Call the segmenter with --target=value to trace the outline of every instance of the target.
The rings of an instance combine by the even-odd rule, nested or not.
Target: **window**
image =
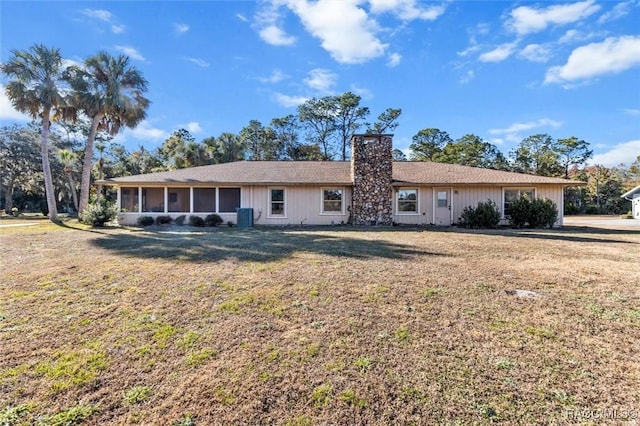
[[[437,194],[437,207],[442,208],[447,208],[448,206],[448,191],[438,191]]]
[[[418,213],[417,204],[417,189],[399,189],[397,193],[397,213]]]
[[[142,188],[142,212],[164,212],[164,188]]]
[[[504,189],[504,200],[503,211],[504,217],[508,217],[510,215],[509,210],[509,204],[513,201],[517,200],[524,196],[528,198],[529,200],[533,200],[535,196],[535,190],[531,188],[527,189]]]
[[[121,189],[120,212],[131,212],[138,213],[138,188],[136,187],[129,188],[123,187]]]
[[[339,214],[343,213],[343,198],[344,190],[336,188],[332,188],[330,189],[322,189],[322,213],[333,214]]]
[[[285,190],[282,188],[274,188],[270,190],[270,201],[269,216],[285,216]]]
[[[190,212],[190,192],[189,188],[168,188],[168,212]]]
[[[195,212],[201,213],[205,212],[212,213],[216,211],[216,188],[194,188],[193,190],[194,204],[193,208]]]
[[[240,208],[240,188],[219,188],[219,212],[224,213],[236,212],[236,208]]]

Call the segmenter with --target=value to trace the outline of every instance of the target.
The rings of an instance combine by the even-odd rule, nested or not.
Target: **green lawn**
[[[303,425],[326,424],[583,424],[600,423],[596,416],[614,416],[606,424],[640,416],[640,232],[573,228],[549,231],[478,231],[389,228],[273,228],[196,230],[176,227],[148,230],[111,228],[91,230],[68,221],[63,227],[45,222],[23,227],[4,227],[0,226],[1,265],[0,284],[0,424],[160,424],[167,425],[262,424]],[[516,288],[538,292],[538,299],[519,299],[505,292]]]

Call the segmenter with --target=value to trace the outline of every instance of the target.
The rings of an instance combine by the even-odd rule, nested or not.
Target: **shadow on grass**
[[[345,257],[358,259],[377,258],[399,259],[414,256],[442,256],[442,253],[431,252],[404,245],[382,240],[366,240],[314,230],[296,231],[276,229],[263,230],[254,228],[249,230],[236,229],[221,231],[188,233],[184,232],[167,233],[163,232],[104,233],[104,236],[93,241],[94,246],[116,252],[121,255],[142,258],[161,258],[197,262],[216,261],[226,259],[234,259],[265,262],[277,260],[289,257],[295,253],[313,253],[337,257]]]
[[[547,229],[510,229],[488,230],[470,230],[458,228],[459,232],[465,232],[484,235],[549,240],[555,240],[573,242],[604,243],[640,244],[640,241],[636,241],[624,240],[616,237],[625,236],[640,237],[640,230],[626,230],[603,228],[566,226],[561,228]]]

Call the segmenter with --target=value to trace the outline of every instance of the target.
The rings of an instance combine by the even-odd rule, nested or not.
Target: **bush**
[[[175,223],[176,225],[183,226],[185,222],[186,218],[186,215],[181,215],[177,217],[176,216]]]
[[[529,228],[553,227],[558,218],[558,211],[555,203],[548,199],[535,199],[531,201],[527,197],[523,197],[518,200],[512,201],[509,206],[509,219],[512,226],[516,228],[524,228],[527,224]]]
[[[190,226],[199,227],[203,227],[205,226],[205,222],[203,218],[199,216],[190,216],[189,219],[189,224]]]
[[[461,217],[462,225],[468,228],[489,228],[491,229],[496,228],[500,221],[500,212],[496,204],[492,200],[488,200],[485,202],[479,202],[476,208],[470,206],[464,207]]]
[[[167,215],[161,215],[156,217],[155,222],[157,225],[170,224],[173,220],[171,216]]]
[[[204,220],[207,227],[214,227],[224,222],[223,220],[219,215],[214,213],[215,214],[210,214],[206,216]]]
[[[104,198],[103,198],[96,202],[89,204],[86,209],[81,212],[79,216],[80,221],[93,227],[102,227],[106,223],[114,219],[117,215],[117,210],[115,204],[110,202]]]
[[[155,222],[153,217],[149,216],[139,216],[137,220],[137,224],[144,227],[153,225],[154,223]]]

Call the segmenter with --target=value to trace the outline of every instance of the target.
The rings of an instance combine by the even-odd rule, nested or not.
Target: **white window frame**
[[[534,187],[503,187],[502,190],[501,219],[508,219],[505,213],[506,209],[505,202],[506,204],[506,191],[518,191],[518,200],[522,196],[522,192],[532,192],[533,198],[534,200],[537,196],[536,194],[538,190]]]
[[[420,196],[419,193],[419,188],[415,187],[399,187],[396,192],[396,198],[395,196],[396,206],[396,213],[402,215],[418,215],[420,210],[419,201]],[[401,204],[400,195],[400,191],[415,191],[416,197],[415,201],[413,201],[415,204],[415,211],[404,211],[400,210],[400,202]],[[411,202],[411,200],[404,200],[404,202]]]
[[[344,187],[322,187],[320,190],[320,215],[345,215],[345,195],[346,191]],[[324,211],[324,204],[325,200],[324,197],[325,191],[341,191],[341,207],[340,211]]]
[[[286,204],[287,196],[285,187],[268,187],[268,218],[286,218],[287,209]],[[279,190],[283,191],[283,201],[272,201],[272,191]],[[278,203],[282,203],[282,208],[283,214],[273,214],[272,207],[274,202]]]

